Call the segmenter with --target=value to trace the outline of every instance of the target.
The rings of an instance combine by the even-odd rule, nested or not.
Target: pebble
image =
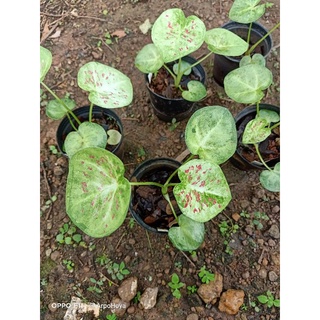
[[[260,278],[265,279],[267,278],[267,271],[263,268],[261,269],[260,269],[258,273]]]
[[[272,282],[276,281],[278,279],[278,275],[273,271],[270,271],[268,275],[269,280]]]

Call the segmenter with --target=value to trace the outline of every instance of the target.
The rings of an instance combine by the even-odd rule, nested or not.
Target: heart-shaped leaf
[[[260,65],[264,67],[266,66],[266,61],[263,55],[259,54],[255,54],[251,57],[252,56],[246,56],[242,57],[242,58],[239,63],[239,67],[241,67],[250,64],[256,64]]]
[[[107,144],[107,134],[103,127],[95,123],[89,122],[87,121],[80,124],[77,131],[73,131],[68,134],[65,140],[64,146],[67,154],[70,158],[79,150],[89,147],[94,147],[105,148]]]
[[[180,183],[174,187],[173,191],[181,212],[193,220],[200,222],[205,222],[213,218],[227,206],[231,199],[231,193],[225,176],[219,165],[206,160],[198,159],[194,159],[183,164],[178,170],[178,174],[180,181]]]
[[[146,73],[155,73],[163,66],[164,62],[162,58],[161,54],[157,47],[152,43],[153,44],[148,44],[143,47],[138,53],[135,59],[135,65],[141,72]]]
[[[53,100],[49,101],[46,107],[46,115],[50,118],[56,120],[62,119],[62,118],[66,116],[67,112],[66,107],[70,110],[74,109],[76,105],[75,101],[69,98],[63,98],[61,99],[62,103],[61,102],[57,100]]]
[[[260,117],[256,117],[256,118],[248,122],[243,133],[242,140],[243,144],[253,144],[261,142],[265,140],[271,133],[271,129],[270,129],[268,121],[265,119]]]
[[[207,93],[206,88],[200,81],[190,80],[187,85],[188,89],[188,91],[183,91],[182,93],[182,97],[186,100],[194,102],[198,101],[205,97]]]
[[[128,105],[132,102],[133,96],[133,89],[131,81],[125,74],[116,69],[97,62],[89,62],[80,68],[78,74],[78,84],[81,89],[89,92],[88,100],[94,104],[104,108],[120,108]]]
[[[51,52],[47,49],[41,46],[40,47],[40,81],[41,83],[44,79],[51,66],[52,62],[52,56]]]
[[[184,71],[184,73],[182,74],[187,75],[189,75],[191,72],[192,71],[191,64],[183,60],[181,60],[180,63],[175,63],[173,66],[173,72],[177,75]],[[180,66],[180,71],[179,68],[179,64]],[[187,70],[185,71],[183,70]]]
[[[245,53],[249,46],[247,42],[237,35],[229,30],[222,28],[214,28],[206,32],[205,41],[208,45],[208,49],[214,53],[226,56],[239,56]]]
[[[258,5],[261,0],[235,0],[232,5],[229,11],[229,16],[230,20],[240,23],[250,23],[256,21],[264,14],[266,6],[266,4],[262,4]]]
[[[89,147],[81,150],[74,154],[69,163],[69,170],[66,189],[66,211],[73,223],[84,232],[90,236],[95,237],[101,237],[108,236],[121,226],[127,214],[129,206],[131,190],[129,181],[124,177],[125,169],[121,160],[110,152],[102,148]]]
[[[272,192],[280,192],[280,162],[278,162],[271,171],[269,170],[263,170],[260,174],[260,182],[263,187],[268,190]]]
[[[178,221],[179,227],[171,227],[168,232],[168,236],[170,240],[177,249],[184,251],[190,251],[198,249],[204,241],[204,236],[205,232],[204,223],[194,221],[182,214],[178,217]]]
[[[239,103],[243,103],[247,104],[251,103],[255,103],[261,100],[264,96],[264,92],[272,83],[273,76],[271,71],[267,68],[258,64],[249,64],[238,68],[228,73],[224,80],[224,88],[226,93],[230,98]]]
[[[151,33],[152,40],[159,50],[165,63],[171,62],[180,58],[186,56],[200,48],[203,43],[206,31],[205,24],[198,17],[193,15],[186,17],[181,9],[177,8],[173,8],[165,11],[156,19],[152,28]]]
[[[219,106],[207,106],[198,110],[190,117],[185,130],[185,136],[186,144],[191,153],[199,156],[200,158],[209,160],[217,164],[220,164],[228,160],[235,152],[237,144],[237,133],[234,118],[230,111],[227,108]]]
[[[259,112],[259,117],[262,118],[266,119],[269,124],[274,123],[276,123],[280,121],[280,115],[275,111],[270,110],[266,109],[261,109]]]
[[[108,138],[107,143],[110,145],[116,145],[120,143],[122,136],[120,132],[114,129],[111,129],[107,131],[107,134]]]

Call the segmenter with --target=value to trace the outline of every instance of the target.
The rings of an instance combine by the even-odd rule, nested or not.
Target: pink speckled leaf
[[[178,175],[181,182],[175,186],[173,191],[178,204],[183,214],[192,219],[199,222],[205,222],[210,220],[222,211],[228,204],[232,198],[230,190],[224,174],[219,165],[206,160],[196,159],[183,164],[178,170]]]
[[[84,232],[93,237],[101,237],[108,236],[121,226],[127,214],[129,205],[131,191],[129,182],[124,176],[125,169],[121,160],[113,154],[105,149],[94,147],[89,147],[81,150],[75,153],[70,160],[69,165],[69,171],[66,190],[66,211],[73,223]]]

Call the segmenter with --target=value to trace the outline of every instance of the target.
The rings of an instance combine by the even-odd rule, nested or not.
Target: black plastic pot
[[[147,160],[140,164],[135,170],[132,175],[130,179],[132,181],[152,181],[164,184],[167,179],[174,170],[181,166],[181,163],[173,159],[167,158],[155,158],[153,159]],[[161,215],[161,219],[152,225],[145,222],[146,214],[144,217],[144,205],[138,197],[136,191],[138,186],[132,187],[131,199],[129,207],[129,211],[140,226],[151,232],[161,234],[167,234],[169,228],[161,226],[161,221],[165,222],[170,217],[165,214]],[[156,207],[151,207],[148,213],[154,213]],[[179,180],[177,176],[172,179],[172,182],[178,182]],[[162,190],[158,187],[151,187],[157,189],[159,194]],[[160,195],[158,200],[164,198]],[[170,199],[174,199],[172,195],[170,195]],[[171,214],[170,218],[174,217]],[[179,214],[178,212],[175,213]]]
[[[178,122],[190,116],[193,111],[194,103],[186,100],[182,98],[177,99],[173,99],[167,98],[158,94],[154,92],[150,89],[149,84],[148,74],[145,74],[146,86],[149,92],[152,107],[156,116],[161,120],[170,123],[174,117]],[[197,76],[204,85],[206,76],[205,72],[201,64],[199,64],[192,68],[193,73]],[[197,63],[197,60],[190,56],[186,56],[181,59],[191,64]],[[187,77],[183,77],[181,82],[184,84],[187,84]],[[167,65],[170,67],[173,63]]]
[[[243,156],[241,151],[244,147],[241,142],[242,134],[247,123],[251,120],[255,118],[256,114],[256,106],[255,105],[244,108],[235,118],[235,120],[238,138],[238,143],[236,151],[232,157],[230,158],[230,162],[236,167],[241,170],[247,171],[248,170],[256,170],[258,169],[263,170],[267,168],[261,163],[256,161],[250,162]],[[269,104],[260,104],[259,106],[260,110],[265,109],[271,110],[277,112],[280,116],[280,107]],[[272,169],[280,160],[280,155],[278,157],[265,162]],[[267,143],[268,139],[267,139],[259,144],[259,149],[261,153],[263,145]]]
[[[111,121],[115,123],[118,127],[122,136],[120,141],[118,145],[113,146],[107,145],[106,149],[110,151],[116,155],[121,158],[123,154],[123,126],[121,120],[115,112],[109,109],[103,108],[98,106],[94,106],[92,113],[92,118],[104,122],[100,124],[106,131],[110,128],[108,124]],[[70,123],[69,118],[65,117],[60,123],[57,130],[56,134],[56,138],[57,142],[60,152],[67,156],[64,150],[64,142],[67,136],[70,132],[74,130]],[[90,106],[84,106],[72,111],[77,116],[81,123],[89,120],[89,114]],[[71,117],[72,121],[76,128],[78,127],[77,122]]]
[[[242,57],[234,57],[226,56],[215,54],[214,57],[213,73],[213,77],[216,83],[222,87],[224,87],[224,79],[227,74],[233,70],[239,67],[239,63]],[[222,24],[222,28],[229,30],[241,37],[242,39],[246,40],[247,38],[249,28],[249,24],[243,24],[232,21],[230,21],[223,25]],[[268,30],[262,25],[256,22],[252,22],[252,27],[250,39],[250,47],[268,33]],[[272,36],[269,35],[255,48],[254,53],[260,53],[266,58],[269,54],[272,48],[273,44]]]

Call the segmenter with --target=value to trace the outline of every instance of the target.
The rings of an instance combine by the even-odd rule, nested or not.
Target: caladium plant
[[[204,223],[213,218],[226,208],[232,197],[227,181],[219,165],[228,160],[235,151],[237,143],[237,136],[234,118],[228,109],[220,106],[208,106],[200,109],[191,116],[186,127],[186,144],[191,152],[190,156],[167,180],[164,184],[153,182],[129,181],[124,177],[125,172],[123,162],[110,152],[102,148],[90,147],[77,151],[70,160],[66,192],[66,207],[67,213],[76,226],[92,237],[99,237],[108,236],[121,226],[128,212],[133,186],[148,185],[160,188],[163,196],[169,203],[178,225],[170,228],[167,235],[171,241],[178,249],[188,251],[197,249],[203,243],[205,232]],[[181,214],[177,216],[168,194],[168,186],[173,187],[173,193],[180,210]],[[178,174],[179,182],[172,182],[172,178]],[[201,144],[197,146],[200,140]]]
[[[72,111],[76,105],[75,101],[67,97],[60,98],[43,82],[52,64],[52,53],[46,48],[40,46],[40,83],[55,99],[48,102],[46,109],[46,114],[50,119],[59,120],[67,116],[74,130],[67,135],[64,146],[67,155],[71,157],[80,149],[91,146],[105,148],[107,144],[117,145],[121,139],[121,135],[117,130],[111,129],[106,132],[102,126],[92,121],[92,112],[94,105],[109,109],[125,107],[129,105],[133,98],[133,87],[130,79],[124,74],[116,69],[98,62],[88,62],[79,69],[77,77],[78,86],[88,93],[88,99],[90,103],[89,121],[81,122]],[[71,119],[74,119],[77,124],[76,127]]]
[[[229,16],[230,20],[240,23],[245,24],[249,24],[249,27],[247,39],[247,43],[249,44],[251,29],[252,31],[252,23],[257,21],[264,15],[266,8],[269,8],[273,6],[273,3],[267,2],[261,4],[261,0],[234,0],[234,1],[229,11]],[[255,48],[266,38],[275,30],[280,26],[280,21],[268,32],[255,43],[253,45],[249,46],[245,54],[250,56],[254,51]]]
[[[232,99],[239,103],[252,104],[256,104],[256,117],[246,124],[242,137],[242,144],[253,144],[261,163],[268,169],[261,172],[260,177],[260,181],[263,187],[270,191],[276,192],[280,192],[280,162],[273,169],[268,166],[264,160],[259,150],[259,143],[263,141],[269,137],[274,129],[280,125],[280,115],[274,111],[268,110],[260,110],[259,105],[265,95],[265,91],[272,84],[273,76],[271,72],[266,66],[265,58],[260,54],[256,54],[251,57],[245,55],[241,60],[238,68],[230,72],[224,79],[224,86],[226,94]]]
[[[172,8],[166,10],[157,18],[152,27],[151,32],[152,43],[145,45],[138,53],[135,59],[135,66],[143,73],[156,75],[160,68],[164,67],[174,79],[174,87],[179,88],[182,92],[182,97],[186,100],[195,102],[203,99],[206,95],[206,87],[200,81],[190,80],[187,85],[187,89],[183,89],[181,85],[181,80],[183,76],[191,73],[193,68],[214,53],[222,54],[230,56],[238,56],[244,53],[248,48],[248,44],[241,38],[230,31],[222,28],[218,28],[207,30],[205,24],[199,17],[192,15],[186,17],[183,11],[178,8]],[[195,63],[191,64],[181,59],[184,57],[193,54],[204,44],[202,43],[206,43],[209,52]],[[172,68],[168,67],[171,62],[174,63]]]

